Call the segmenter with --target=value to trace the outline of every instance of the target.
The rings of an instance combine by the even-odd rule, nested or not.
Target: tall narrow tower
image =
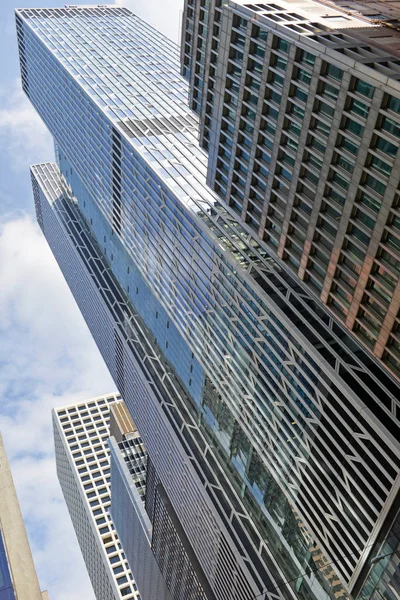
[[[102,397],[97,397],[75,404],[53,410],[53,420],[57,473],[76,534],[93,588],[97,600],[139,600],[139,593],[112,522],[109,512],[110,500],[110,461],[107,441],[110,434],[110,413],[114,405],[118,406],[122,404],[118,394],[112,394]]]
[[[0,435],[0,600],[43,600],[48,599],[47,592],[41,592],[19,504],[1,433]]]

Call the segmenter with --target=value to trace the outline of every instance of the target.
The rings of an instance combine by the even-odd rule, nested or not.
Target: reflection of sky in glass
[[[14,594],[12,590],[12,584],[4,544],[0,529],[0,600],[14,600]]]
[[[215,195],[204,186],[207,166],[207,158],[197,141],[198,123],[187,103],[187,87],[179,72],[179,48],[129,12],[122,15],[117,11],[112,16],[90,21],[90,28],[87,27],[87,17],[73,16],[73,24],[70,16],[29,19],[28,23],[39,37],[45,41],[59,61],[114,123],[123,123],[129,127],[132,121],[145,131],[151,120],[156,128],[132,140],[138,150],[181,199],[194,211],[198,211],[197,204],[205,200],[211,206],[215,201]],[[165,120],[173,116],[173,122],[169,132],[156,131],[159,123],[154,117]],[[192,201],[197,195],[197,203]]]

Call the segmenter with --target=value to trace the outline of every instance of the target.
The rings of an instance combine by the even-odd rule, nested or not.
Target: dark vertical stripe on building
[[[114,330],[115,349],[116,367],[116,381],[117,387],[120,393],[123,398],[125,397],[125,378],[124,373],[125,369],[124,364],[124,353],[123,344],[116,330]]]
[[[152,522],[152,550],[171,594],[174,600],[215,600],[215,596],[179,520],[163,486],[152,463],[148,459],[148,465],[146,487],[146,509]]]
[[[35,176],[31,171],[31,178],[33,193],[36,216],[37,221],[43,233],[44,233],[44,229],[42,209],[40,199],[40,188]]]
[[[29,98],[28,70],[27,67],[25,50],[24,27],[23,23],[20,17],[16,14],[16,19],[17,37],[19,53],[20,65],[22,84],[23,89]]]
[[[120,133],[113,128],[112,131],[112,226],[117,233],[121,233],[122,213],[121,190],[121,168],[122,146]]]

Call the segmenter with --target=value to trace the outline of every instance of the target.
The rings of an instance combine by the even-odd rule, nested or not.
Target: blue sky
[[[0,426],[10,461],[42,589],[48,589],[52,600],[95,600],[90,583],[61,493],[55,471],[51,418],[51,408],[113,391],[115,387],[43,236],[35,222],[29,172],[29,164],[53,159],[52,140],[20,88],[19,71],[13,12],[15,7],[62,6],[66,3],[59,0],[1,0],[0,11],[0,205]],[[126,6],[177,42],[183,0],[115,0],[114,4]],[[99,4],[98,1],[83,0],[83,4]]]

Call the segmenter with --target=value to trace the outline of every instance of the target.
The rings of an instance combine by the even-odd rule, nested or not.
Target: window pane
[[[375,88],[371,85],[366,83],[361,80],[357,79],[355,83],[354,90],[359,93],[369,98],[372,98],[374,93]]]
[[[392,135],[396,137],[400,137],[400,124],[393,120],[387,117],[384,117],[381,124],[381,128],[386,131],[387,131]]]

